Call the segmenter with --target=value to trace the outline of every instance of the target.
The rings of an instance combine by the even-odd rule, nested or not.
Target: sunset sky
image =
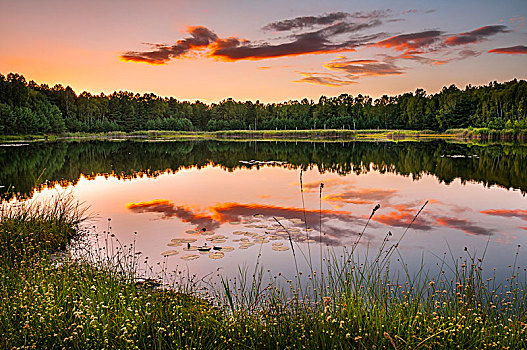
[[[0,74],[15,72],[39,83],[70,85],[76,92],[109,93],[118,90],[150,92],[183,100],[199,100],[210,103],[229,97],[239,100],[275,102],[306,98],[317,100],[321,95],[334,96],[344,93],[355,95],[362,93],[376,98],[384,94],[393,95],[422,88],[433,94],[446,85],[455,84],[462,88],[467,84],[478,85],[496,81],[527,78],[527,0],[507,1],[346,1],[342,0],[318,1],[267,0],[263,1],[177,1],[152,1],[0,0]]]

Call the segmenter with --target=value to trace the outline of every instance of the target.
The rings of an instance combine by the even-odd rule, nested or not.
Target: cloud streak
[[[441,38],[444,32],[437,30],[428,30],[430,31],[425,31],[399,35],[390,37],[390,38],[380,41],[373,45],[374,46],[389,48],[399,51],[416,52],[421,52],[423,47],[427,47],[441,40]]]
[[[262,29],[266,31],[273,31],[282,32],[309,28],[313,28],[319,26],[325,26],[333,24],[337,22],[344,22],[349,19],[362,20],[379,20],[383,18],[389,17],[393,14],[391,10],[374,10],[376,11],[364,12],[356,12],[352,13],[342,12],[334,12],[317,16],[302,16],[291,19],[277,21],[266,25]]]
[[[387,189],[365,188],[355,188],[344,192],[336,194],[330,194],[323,197],[323,200],[331,202],[343,203],[362,204],[371,204],[377,201],[387,201],[397,193],[397,190]]]
[[[486,40],[490,37],[500,33],[508,33],[509,31],[505,25],[491,25],[487,26],[484,26],[469,32],[462,33],[455,35],[449,37],[445,39],[445,44],[448,46],[464,45],[468,44],[477,43]]]
[[[346,19],[350,14],[343,12],[334,12],[328,14],[317,16],[308,16],[296,17],[296,18],[278,21],[268,24],[261,29],[265,30],[269,30],[281,32],[282,31],[289,31],[295,29],[312,28],[318,25],[328,25],[338,21]]]
[[[484,227],[479,226],[467,220],[445,217],[437,217],[436,220],[438,224],[444,226],[455,229],[461,230],[466,233],[473,235],[478,235],[489,236],[493,235],[494,232]]]
[[[527,210],[516,209],[512,210],[500,209],[488,209],[490,210],[485,210],[480,212],[480,213],[488,215],[504,217],[510,218],[511,217],[515,217],[527,221]]]
[[[301,79],[292,81],[298,83],[308,83],[325,86],[335,87],[353,84],[357,82],[351,80],[340,78],[330,74],[322,73],[313,73],[299,72],[303,76]]]
[[[180,57],[188,53],[193,50],[205,48],[218,41],[219,39],[215,33],[205,27],[199,26],[192,27],[188,27],[187,31],[190,35],[189,37],[178,41],[173,45],[161,44],[152,44],[152,50],[143,52],[139,51],[129,51],[120,56],[123,61],[140,62],[158,65],[167,63],[171,59]]]
[[[325,64],[324,67],[330,70],[347,73],[350,79],[357,79],[361,77],[372,76],[403,75],[404,71],[391,62],[381,62],[377,60],[337,60]]]
[[[192,210],[183,206],[178,206],[167,200],[162,200],[156,199],[148,202],[130,203],[125,207],[133,212],[138,213],[157,213],[162,215],[162,217],[166,219],[174,217],[178,217],[183,222],[189,223],[200,228],[206,228],[210,230],[217,229],[221,224],[211,216],[207,214],[193,212]]]
[[[391,212],[387,214],[378,214],[373,216],[372,220],[383,224],[388,226],[397,227],[408,227],[409,223],[413,220],[417,212],[417,210],[411,208],[406,205],[400,205],[392,206],[397,210]],[[428,231],[433,228],[432,223],[422,215],[413,222],[412,227],[414,229],[424,231]]]
[[[493,49],[487,52],[491,53],[506,54],[512,55],[519,54],[527,54],[527,46],[523,45],[515,45],[517,46],[499,48]]]

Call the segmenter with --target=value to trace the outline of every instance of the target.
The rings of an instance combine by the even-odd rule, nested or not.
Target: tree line
[[[0,134],[6,135],[75,132],[96,132],[150,130],[193,130],[216,131],[220,130],[343,129],[401,129],[442,131],[455,128],[482,127],[493,129],[527,129],[527,81],[515,79],[504,83],[493,82],[478,87],[467,85],[463,91],[454,85],[444,87],[439,93],[429,95],[422,89],[394,96],[385,95],[375,100],[368,96],[343,94],[336,97],[321,96],[317,102],[306,99],[277,103],[243,102],[228,98],[218,103],[206,104],[199,101],[191,102],[158,96],[152,93],[140,94],[124,91],[95,95],[85,91],[77,95],[71,87],[58,84],[52,87],[32,81],[27,82],[23,75],[10,73],[6,76],[0,74]]]

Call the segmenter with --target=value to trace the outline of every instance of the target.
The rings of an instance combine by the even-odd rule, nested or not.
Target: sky
[[[0,0],[0,74],[15,72],[39,83],[70,85],[78,94],[85,90],[95,94],[124,90],[141,93],[150,92],[179,99],[212,103],[228,98],[266,102],[279,102],[306,98],[316,100],[322,95],[335,96],[345,93],[355,96],[361,94],[377,98],[385,94],[395,95],[421,88],[433,94],[452,83],[463,89],[468,84],[477,85],[527,78],[527,0],[481,1],[418,1],[270,0],[262,1],[242,0],[162,1],[116,0],[112,1],[42,0]]]

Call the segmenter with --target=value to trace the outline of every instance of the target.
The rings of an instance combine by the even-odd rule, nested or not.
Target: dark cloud
[[[413,14],[422,13],[427,14],[436,12],[436,10],[434,9],[426,10],[411,9],[403,11],[400,13],[404,15],[407,14]]]
[[[136,213],[159,213],[165,218],[177,217],[183,221],[194,225],[199,228],[206,228],[210,230],[217,229],[220,225],[220,223],[209,215],[200,213],[195,213],[191,210],[182,206],[178,206],[167,200],[154,200],[149,202],[129,203],[126,208]]]
[[[431,30],[427,31],[413,33],[397,35],[381,41],[373,45],[376,46],[390,48],[394,49],[398,51],[419,52],[425,47],[427,47],[437,42],[442,38],[443,32],[436,30]]]
[[[319,16],[310,16],[296,17],[296,18],[278,21],[268,24],[262,28],[263,30],[284,31],[289,31],[293,29],[300,29],[308,27],[313,27],[319,25],[328,25],[338,21],[346,19],[350,14],[343,12],[335,12]]]
[[[290,37],[288,42],[278,44],[264,43],[252,43],[247,41],[234,46],[214,49],[210,56],[229,61],[244,60],[256,60],[288,56],[294,56],[308,54],[333,53],[347,51],[354,51],[356,47],[366,45],[370,42],[384,35],[382,33],[358,36],[351,38],[342,39],[337,37],[357,32],[362,30],[380,25],[381,21],[376,20],[366,23],[337,23],[322,29],[305,33],[297,34]]]
[[[459,52],[459,57],[462,59],[472,57],[476,57],[480,55],[482,53],[480,52],[469,49],[467,49]]]
[[[516,46],[499,48],[493,49],[488,52],[490,53],[509,54],[527,54],[527,46],[523,45],[518,45]]]
[[[196,50],[208,49],[208,56],[227,61],[246,60],[256,60],[279,57],[309,54],[332,53],[346,51],[353,51],[357,47],[386,36],[382,33],[363,35],[356,35],[356,33],[382,25],[381,18],[385,12],[381,11],[375,11],[363,14],[359,13],[352,14],[334,13],[317,17],[300,17],[290,20],[271,23],[269,26],[283,29],[290,28],[307,28],[319,24],[328,24],[323,27],[315,30],[291,34],[282,43],[254,42],[236,37],[220,38],[209,29],[201,26],[188,28],[189,37],[178,41],[174,45],[164,44],[148,44],[153,48],[149,51],[128,51],[121,55],[121,59],[125,61],[140,62],[152,64],[165,64],[171,59],[180,58]],[[349,17],[361,19],[355,22],[337,20]]]
[[[350,79],[356,79],[360,77],[371,76],[399,75],[404,74],[404,71],[392,62],[381,62],[377,60],[336,60],[324,65],[324,67],[333,71],[346,72]]]
[[[317,26],[325,26],[351,19],[368,20],[378,20],[382,18],[389,17],[391,14],[391,10],[375,10],[377,11],[365,12],[356,12],[352,13],[340,12],[335,12],[318,16],[303,16],[290,19],[273,22],[263,27],[262,30],[269,30],[281,32],[284,31],[289,31],[298,29],[313,28]]]
[[[389,17],[393,15],[393,14],[392,10],[388,9],[383,9],[385,10],[375,10],[367,12],[363,12],[359,11],[351,13],[349,13],[349,16],[356,19],[363,19],[361,20],[370,19],[380,19]]]
[[[152,64],[164,64],[173,58],[177,58],[188,53],[194,49],[205,48],[219,40],[216,34],[207,28],[200,26],[196,26],[194,27],[189,27],[187,32],[190,34],[190,37],[177,41],[175,45],[161,44],[153,44],[152,46],[153,50],[144,52],[136,51],[129,51],[121,55],[121,59],[125,61],[140,62]],[[238,42],[234,43],[222,41],[222,44],[226,44],[235,45],[240,43]]]
[[[483,41],[496,34],[510,32],[505,25],[492,25],[482,27],[472,31],[449,36],[438,30],[431,30],[394,36],[371,45],[388,48],[404,52],[397,56],[393,56],[383,55],[386,62],[395,62],[398,60],[410,60],[431,65],[441,65],[455,60],[464,59],[470,57],[475,57],[481,54],[480,52],[468,49],[460,51],[457,56],[446,58],[430,58],[422,55],[433,53],[441,53],[451,55],[454,53],[448,51],[448,47],[470,44]]]
[[[436,220],[439,225],[446,226],[452,228],[461,230],[468,234],[475,235],[491,236],[493,233],[492,231],[484,227],[479,226],[471,222],[466,220],[447,217],[437,217]]]
[[[516,209],[512,210],[500,209],[491,209],[487,210],[481,211],[482,214],[504,217],[514,217],[522,219],[527,221],[527,210]]]
[[[491,25],[479,28],[472,31],[459,34],[451,36],[445,39],[445,44],[449,46],[463,45],[480,42],[486,39],[499,33],[505,33],[510,32],[505,25]]]

